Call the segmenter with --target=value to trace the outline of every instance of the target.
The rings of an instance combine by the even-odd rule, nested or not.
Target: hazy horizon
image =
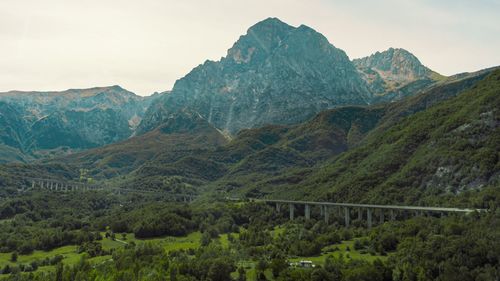
[[[118,85],[139,95],[146,95],[171,89],[175,81],[206,60],[217,60],[226,55],[226,51],[251,26],[267,17],[276,17],[293,26],[304,24],[325,35],[333,45],[345,51],[351,60],[393,47],[406,49],[418,57],[424,65],[444,75],[474,71],[489,67],[500,65],[500,18],[494,14],[500,9],[500,4],[493,1],[442,1],[438,3],[431,1],[404,1],[386,0],[375,3],[365,1],[346,3],[339,1],[308,1],[290,0],[267,1],[261,0],[253,1],[251,5],[244,1],[143,1],[139,4],[134,1],[101,1],[91,0],[84,3],[60,0],[38,1],[17,1],[7,0],[0,3],[0,37],[3,43],[0,47],[2,67],[0,85],[0,92],[12,90],[32,91],[65,90],[71,88],[85,88]]]

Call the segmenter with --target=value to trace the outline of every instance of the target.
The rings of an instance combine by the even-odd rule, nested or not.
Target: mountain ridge
[[[261,126],[269,123],[276,124],[291,124],[306,120],[321,110],[343,104],[367,104],[370,94],[367,87],[348,58],[344,51],[336,48],[321,34],[306,26],[293,27],[276,19],[267,19],[256,24],[248,29],[247,33],[239,38],[228,51],[227,56],[218,61],[208,61],[196,67],[184,77],[176,81],[170,94],[165,96],[149,109],[138,130],[139,134],[157,127],[162,122],[162,116],[183,107],[187,107],[198,112],[211,123],[221,130],[234,134],[241,129]]]
[[[382,52],[378,51],[369,56],[352,60],[354,64],[363,78],[368,84],[372,93],[374,94],[374,102],[378,102],[393,101],[413,94],[415,90],[422,89],[437,82],[446,78],[423,65],[417,57],[405,49],[392,47]]]
[[[371,157],[369,152],[379,150],[378,140],[384,140],[395,131],[404,134],[404,128],[400,124],[406,124],[418,114],[427,114],[441,107],[446,108],[464,93],[472,92],[483,81],[489,81],[499,73],[495,68],[459,78],[455,77],[414,96],[396,102],[366,106],[343,106],[321,112],[308,121],[294,125],[270,125],[241,131],[229,141],[224,135],[197,112],[182,110],[171,115],[165,125],[145,134],[136,136],[122,142],[31,165],[0,165],[0,173],[27,174],[42,173],[47,177],[75,175],[79,169],[88,169],[90,178],[119,187],[131,187],[164,190],[174,189],[178,192],[204,190],[209,194],[227,192],[254,197],[275,196],[284,192],[293,198],[325,199],[330,196],[344,196],[342,200],[350,200],[361,193],[372,194],[367,181],[357,193],[349,193],[344,184],[336,183],[336,179],[360,181],[361,174],[356,174],[355,168],[344,166],[344,159],[351,161],[362,161]],[[385,163],[376,162],[377,166],[366,165],[360,170],[372,173],[373,169],[399,161],[397,157]],[[421,196],[408,191],[403,197],[413,203]],[[370,203],[384,203],[380,196],[371,196]],[[340,194],[328,187],[341,185]],[[350,170],[353,177],[345,177],[340,174]],[[331,166],[337,176],[329,177]],[[432,200],[423,195],[424,200]],[[417,137],[414,142],[420,143]],[[452,145],[446,148],[451,151]]]
[[[0,138],[0,142],[12,148],[7,149],[4,145],[1,149],[5,151],[5,155],[11,155],[13,150],[26,156],[13,159],[31,159],[52,157],[115,142],[127,138],[132,135],[150,103],[160,96],[150,97],[141,97],[116,85],[107,87],[97,87],[82,89],[70,89],[62,91],[12,91],[0,93],[0,102],[3,106],[0,121],[6,124]],[[12,157],[6,157],[3,159],[12,159]]]

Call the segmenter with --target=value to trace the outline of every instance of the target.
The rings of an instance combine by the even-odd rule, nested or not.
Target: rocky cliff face
[[[390,101],[403,98],[439,80],[441,76],[423,65],[413,54],[403,49],[391,48],[382,52],[377,52],[370,56],[358,59],[354,59],[353,62],[366,82],[368,83],[370,90],[374,95],[374,102],[383,101]]]
[[[55,150],[55,152],[62,150],[71,151],[100,146],[124,139],[132,135],[149,105],[153,99],[159,97],[148,98],[140,97],[117,86],[86,89],[75,89],[59,92],[27,92],[13,91],[0,94],[0,143],[7,147],[13,148],[24,154],[35,156],[39,156],[49,150]]]
[[[392,49],[363,58],[350,61],[345,52],[334,47],[323,35],[304,25],[293,27],[275,18],[269,18],[254,25],[229,49],[226,56],[217,61],[207,61],[177,81],[171,91],[145,98],[137,96],[118,86],[83,89],[72,89],[61,92],[25,92],[13,91],[0,94],[0,144],[32,156],[48,153],[59,154],[62,148],[64,153],[101,146],[122,140],[132,135],[141,135],[160,127],[171,119],[173,115],[186,110],[206,120],[210,125],[227,134],[234,135],[242,129],[260,127],[267,124],[286,125],[300,123],[327,109],[345,105],[365,105],[378,102],[391,101],[414,94],[439,80],[441,76],[421,64],[415,56],[402,49]]]
[[[348,104],[368,104],[372,98],[367,85],[345,53],[331,45],[325,37],[307,26],[292,27],[274,18],[269,18],[251,27],[228,51],[227,56],[216,62],[207,61],[176,82],[172,91],[152,105],[138,129],[141,134],[157,127],[173,112],[186,108],[195,111],[220,130],[233,134],[244,128],[258,127],[268,123],[279,124],[291,124],[300,122],[325,109]]]

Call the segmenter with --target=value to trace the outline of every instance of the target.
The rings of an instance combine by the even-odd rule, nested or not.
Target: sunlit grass
[[[322,249],[322,254],[317,256],[303,257],[296,257],[288,259],[291,262],[297,262],[302,260],[306,260],[311,261],[315,264],[324,265],[325,260],[328,256],[332,256],[337,258],[342,255],[345,259],[358,260],[363,260],[371,262],[375,261],[376,259],[385,260],[387,259],[387,256],[373,255],[369,253],[363,253],[360,251],[354,249],[354,243],[353,239],[348,241],[343,241],[340,243],[327,246]]]

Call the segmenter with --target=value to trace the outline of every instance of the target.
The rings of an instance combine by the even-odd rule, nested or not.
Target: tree
[[[59,281],[63,281],[63,274],[64,268],[62,262],[58,262],[60,263],[57,263],[56,268],[56,279],[54,280]]]
[[[261,259],[257,262],[256,269],[261,272],[265,271],[265,270],[267,267],[267,262],[263,259]]]
[[[210,243],[212,239],[212,238],[209,232],[207,232],[207,231],[203,233],[201,238],[200,241],[201,246],[208,246]]]
[[[361,241],[359,240],[361,239],[355,239],[354,244],[354,249],[357,250],[361,250],[363,247],[363,245]]]
[[[333,279],[333,274],[331,274],[323,268],[318,268],[313,271],[311,275],[311,280],[314,281],[327,281],[340,280],[338,279]]]
[[[233,264],[228,260],[224,258],[216,258],[212,263],[209,269],[207,276],[207,280],[214,281],[222,281],[231,280],[231,275],[230,277],[231,272],[233,272],[235,268]]]
[[[16,261],[17,263],[18,255],[17,251],[13,251],[15,252],[12,252],[10,259],[10,261],[15,263]]]
[[[284,270],[288,268],[288,263],[285,259],[281,258],[275,258],[271,261],[270,266],[274,277],[278,277],[280,273]]]
[[[238,281],[246,281],[246,272],[244,268],[243,267],[239,267],[238,270]]]
[[[177,278],[178,270],[176,266],[171,266],[170,271],[170,280],[173,281],[177,281]]]
[[[7,263],[2,270],[2,272],[1,270],[2,274],[7,274],[11,273],[12,269],[11,271],[11,268]]]

